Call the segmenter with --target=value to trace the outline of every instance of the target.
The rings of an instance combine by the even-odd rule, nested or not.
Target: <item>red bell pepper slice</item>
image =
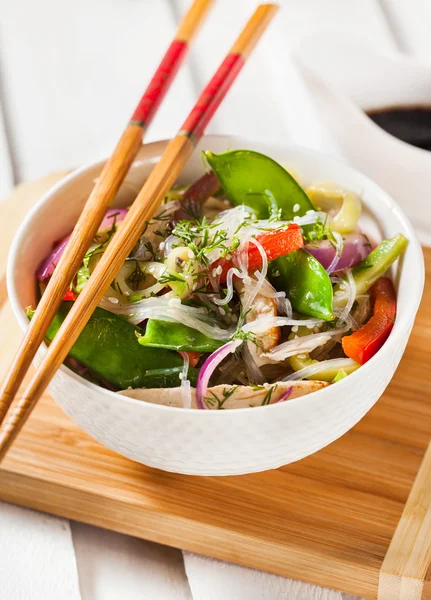
[[[265,232],[257,236],[256,239],[262,246],[267,256],[270,261],[296,250],[304,246],[304,242],[301,229],[297,224],[290,224],[287,228]],[[258,248],[253,243],[249,243],[246,250],[248,255],[248,270],[253,273],[254,271],[262,266],[262,258]],[[231,260],[224,259],[220,259],[212,265],[212,269],[222,266],[222,272],[220,275],[220,283],[225,283],[228,271],[238,263],[239,254],[237,250],[234,254]]]
[[[66,293],[63,298],[63,300],[68,301],[75,301],[77,296],[76,295],[70,288]]]
[[[342,339],[342,346],[346,355],[361,364],[367,362],[382,346],[388,337],[392,329],[396,314],[396,293],[392,282],[389,278],[385,277],[378,280],[372,287],[370,291],[373,301],[373,313],[369,321],[352,334]]]
[[[199,352],[189,351],[185,353],[187,354],[189,358],[189,362],[190,366],[195,367],[199,361],[200,358],[202,353]]]

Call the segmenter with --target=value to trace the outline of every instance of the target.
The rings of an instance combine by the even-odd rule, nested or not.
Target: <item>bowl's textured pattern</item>
[[[258,408],[234,411],[221,411],[213,418],[214,413],[176,409],[171,410],[137,401],[116,402],[116,398],[100,392],[97,388],[69,375],[66,369],[59,371],[50,386],[52,396],[65,412],[84,430],[107,447],[129,458],[156,468],[193,475],[228,475],[254,472],[275,468],[300,459],[322,448],[342,435],[361,419],[381,395],[388,384],[401,358],[405,344],[399,344],[394,352],[382,352],[373,359],[379,365],[370,363],[348,378],[329,388],[291,402],[271,406],[262,410]],[[403,336],[407,340],[413,322]]]

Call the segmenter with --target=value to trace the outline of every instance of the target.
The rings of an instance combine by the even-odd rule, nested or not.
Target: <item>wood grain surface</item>
[[[412,600],[416,599],[430,600],[431,596],[431,444],[430,444],[423,460],[396,530],[393,536],[382,566],[380,574],[378,600]]]
[[[348,592],[372,599],[377,597],[380,571],[428,445],[431,432],[430,359],[431,316],[429,309],[431,298],[431,250],[426,248],[427,282],[423,300],[407,350],[395,377],[383,397],[355,428],[325,449],[299,462],[274,471],[244,476],[217,478],[192,477],[156,471],[111,453],[78,429],[45,394],[3,464],[0,474],[0,499],[169,545]],[[20,187],[0,210],[0,257],[4,264],[5,244],[29,207],[58,179],[59,175]],[[21,337],[4,294],[0,314],[2,341],[0,348],[0,376],[5,370]]]

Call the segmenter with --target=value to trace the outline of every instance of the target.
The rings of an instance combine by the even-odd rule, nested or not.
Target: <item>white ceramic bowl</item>
[[[293,168],[305,184],[326,180],[331,180],[360,193],[368,210],[365,218],[376,236],[389,237],[400,231],[409,238],[409,245],[402,262],[394,267],[394,277],[398,290],[398,315],[391,335],[381,350],[363,367],[337,384],[306,396],[283,403],[263,407],[222,411],[203,411],[168,407],[145,403],[110,392],[86,381],[64,366],[58,371],[49,388],[54,399],[79,426],[107,447],[138,462],[169,471],[199,475],[220,475],[241,474],[271,469],[300,459],[326,446],[354,426],[379,398],[392,377],[406,346],[423,290],[424,272],[422,251],[410,224],[394,201],[372,181],[345,164],[322,154],[299,147],[281,147],[256,143],[246,139],[215,136],[206,136],[185,169],[180,180],[190,182],[197,178],[203,169],[198,150],[205,148],[218,152],[233,148],[248,148],[258,150]],[[49,251],[53,243],[71,230],[102,167],[101,163],[79,169],[61,181],[44,197],[26,218],[15,238],[10,255],[7,278],[9,295],[14,312],[23,330],[28,326],[24,308],[36,302],[36,288],[34,274],[37,266]],[[166,146],[166,141],[143,146],[115,202],[119,206],[128,205]],[[43,347],[39,351],[39,358],[47,350]]]

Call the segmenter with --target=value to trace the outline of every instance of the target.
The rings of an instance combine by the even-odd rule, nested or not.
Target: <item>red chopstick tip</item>
[[[189,115],[181,128],[180,133],[189,137],[195,142],[199,140],[202,136],[206,127],[211,119],[243,66],[245,61],[242,55],[237,53],[235,54],[230,53],[225,58],[212,78],[201,94],[195,106]]]

